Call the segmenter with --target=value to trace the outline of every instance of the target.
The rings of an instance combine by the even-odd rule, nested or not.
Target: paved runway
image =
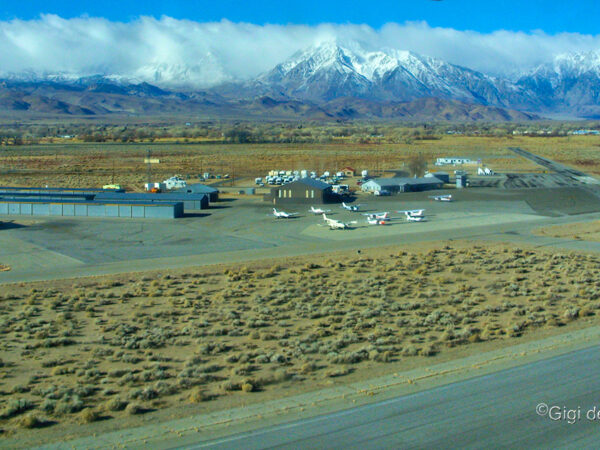
[[[238,435],[216,441],[200,444],[188,448],[239,448],[252,449],[275,448],[342,448],[346,449],[397,448],[588,448],[596,447],[600,437],[600,420],[597,413],[600,408],[600,361],[599,346],[583,350],[411,395],[328,415]],[[573,410],[575,419],[579,410],[579,420],[554,420],[536,413],[536,406],[542,402],[554,413],[565,415],[562,409]],[[595,407],[596,420],[588,420],[587,413]]]

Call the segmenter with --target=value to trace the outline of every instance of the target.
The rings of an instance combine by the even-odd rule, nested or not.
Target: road
[[[600,410],[600,359],[598,355],[600,346],[582,350],[411,395],[314,418],[237,435],[227,438],[198,444],[187,448],[239,448],[252,449],[275,448],[361,448],[478,448],[588,448],[595,447],[600,438],[600,419],[592,421],[585,417],[588,410],[594,407]],[[555,420],[536,414],[536,405],[541,404],[576,410],[580,408],[580,419],[571,424],[564,420]]]
[[[517,154],[538,164],[554,172],[563,174],[577,180],[578,177],[587,177],[590,176],[580,171],[575,169],[558,163],[548,159],[516,147],[510,147],[509,149]]]

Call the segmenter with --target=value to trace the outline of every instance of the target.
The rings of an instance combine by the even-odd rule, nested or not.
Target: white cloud
[[[16,20],[0,23],[0,69],[3,74],[28,72],[39,74],[65,73],[79,76],[98,74],[132,77],[159,84],[193,84],[197,86],[209,86],[226,80],[247,79],[271,68],[301,49],[332,39],[358,41],[369,50],[391,47],[441,58],[450,62],[493,74],[508,74],[549,61],[558,53],[600,50],[600,36],[566,33],[550,35],[540,31],[531,33],[498,30],[488,34],[444,28],[434,28],[423,22],[399,24],[390,23],[377,30],[365,25],[343,24],[323,24],[315,26],[293,25],[257,25],[225,21],[202,23],[165,17],[158,19],[144,17],[129,23],[113,22],[100,18],[63,19],[54,15],[43,15],[39,20],[27,21]]]

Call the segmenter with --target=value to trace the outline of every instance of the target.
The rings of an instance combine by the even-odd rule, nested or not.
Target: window
[[[305,192],[306,198],[309,198],[309,192],[307,189]]]
[[[311,198],[314,198],[314,190],[311,190]]]
[[[282,196],[282,190],[279,190],[278,193],[278,197],[281,198]]]

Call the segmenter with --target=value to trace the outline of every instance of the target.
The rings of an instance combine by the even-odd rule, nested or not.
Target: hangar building
[[[425,178],[434,177],[444,182],[445,183],[450,183],[450,174],[447,172],[438,171],[434,172],[431,172],[424,175]]]
[[[393,177],[395,178],[382,178],[372,179],[362,184],[361,189],[366,192],[385,191],[391,193],[412,192],[439,189],[443,186],[443,182],[435,177],[416,178]]]
[[[219,191],[213,187],[198,183],[190,184],[185,187],[174,190],[174,192],[178,192],[190,194],[208,194],[210,202],[214,202],[218,201],[218,195]]]
[[[95,200],[100,201],[111,201],[118,200],[122,201],[126,200],[131,201],[139,201],[152,203],[161,202],[183,202],[185,210],[194,210],[207,209],[209,206],[209,194],[184,194],[175,192],[171,193],[122,193],[106,192],[104,193],[100,193],[95,196]]]
[[[43,188],[0,187],[0,214],[13,215],[39,215],[107,217],[152,218],[175,218],[183,216],[185,209],[194,210],[209,208],[209,195],[180,192],[174,192],[166,194],[136,193],[127,193],[123,190]]]
[[[175,218],[182,217],[184,213],[183,202],[169,202],[151,203],[139,201],[109,201],[105,202],[92,200],[78,199],[42,199],[8,198],[0,197],[0,215],[57,216],[86,217],[143,218]]]
[[[323,203],[338,202],[340,197],[332,191],[332,186],[322,181],[307,177],[293,182],[271,188],[270,194],[265,196],[265,200],[272,202],[273,204],[288,203]]]

